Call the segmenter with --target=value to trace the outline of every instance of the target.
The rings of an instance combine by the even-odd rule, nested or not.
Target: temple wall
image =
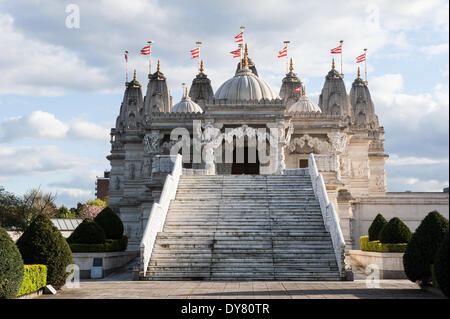
[[[353,236],[353,249],[359,249],[359,237],[368,234],[368,229],[376,215],[380,213],[388,220],[394,217],[399,217],[410,229],[413,233],[420,223],[430,211],[436,210],[445,217],[449,219],[449,193],[439,192],[388,192],[385,196],[367,197],[358,198],[358,201],[352,205],[353,207],[352,234]]]

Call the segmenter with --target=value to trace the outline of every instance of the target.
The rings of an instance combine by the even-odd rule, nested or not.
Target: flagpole
[[[242,34],[242,41],[239,45],[240,51],[240,69],[244,68],[243,67],[243,62],[242,64],[243,58],[243,51],[242,53],[243,47],[245,42],[244,37],[245,26],[241,25],[240,29]]]
[[[149,76],[151,73],[151,46],[153,42],[154,41],[150,40],[148,41],[147,41],[150,50],[149,51]]]
[[[343,65],[342,50],[343,52],[342,46],[344,41],[342,40],[340,40],[341,50],[341,75],[343,78]]]
[[[203,42],[197,41],[196,43],[198,50],[198,70],[200,70],[200,62],[201,58],[200,51],[200,47],[202,43]]]
[[[365,55],[365,62],[364,60],[365,64],[365,81],[367,85],[367,48],[364,49]]]
[[[290,73],[289,72],[288,61],[289,61],[288,50],[288,43],[289,45],[290,41],[284,41],[284,42],[286,49],[286,74]]]
[[[125,50],[125,54],[126,58],[125,61],[126,59],[126,84],[128,81],[128,55],[129,51]]]

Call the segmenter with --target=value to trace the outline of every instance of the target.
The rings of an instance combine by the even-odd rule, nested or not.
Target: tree
[[[86,218],[94,218],[106,207],[106,203],[103,201],[99,199],[94,199],[96,200],[91,200],[87,201],[84,205],[81,206],[80,210],[80,214],[81,218],[85,219]]]
[[[388,223],[386,219],[379,213],[375,218],[369,228],[368,233],[369,237],[369,241],[374,241],[379,239],[379,236],[380,232],[384,226]]]
[[[381,243],[389,243],[393,244],[400,243],[408,243],[410,240],[412,235],[410,230],[398,217],[394,217],[383,227],[379,234],[379,239]]]
[[[21,198],[17,196],[12,193],[8,192],[2,187],[0,185],[0,226],[7,228],[12,228],[21,231],[25,229],[28,225],[27,220],[27,216],[25,204]]]
[[[71,210],[70,210],[66,207],[63,205],[58,209],[57,216],[55,217],[60,218],[78,218],[76,210],[75,212]]]
[[[69,264],[73,264],[72,253],[66,240],[62,237],[61,233],[54,225],[48,216],[41,214],[36,217],[18,240],[17,245],[22,255],[23,261],[27,264],[41,264],[46,265],[48,269],[47,276],[47,282],[57,288],[59,288],[63,286],[68,275],[66,268]]]
[[[444,239],[436,254],[434,261],[435,274],[437,282],[440,288],[444,295],[449,296],[449,235],[448,230],[444,237]]]
[[[20,252],[7,232],[0,226],[0,298],[15,298],[21,287],[24,275],[24,264]]]
[[[28,208],[30,210],[30,214],[34,217],[38,215],[45,215],[51,217],[56,217],[57,213],[57,207],[55,203],[56,195],[51,193],[45,193],[39,188],[35,188],[27,192],[24,196],[24,200],[25,204]]]
[[[119,216],[111,209],[111,208],[107,207],[98,214],[94,220],[97,224],[101,226],[105,232],[107,239],[121,239],[123,234],[124,230],[123,224]]]
[[[424,218],[412,236],[403,257],[403,261],[405,273],[412,282],[418,282],[422,285],[428,285],[431,281],[431,264],[433,264],[436,253],[440,245],[444,239],[449,226],[448,220],[436,211],[432,211]]]

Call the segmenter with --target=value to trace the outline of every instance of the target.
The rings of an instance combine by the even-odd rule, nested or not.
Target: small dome
[[[299,112],[322,112],[319,106],[313,102],[310,98],[305,95],[302,95],[296,103],[292,104],[290,108],[289,107],[288,112],[292,113]]]
[[[263,80],[254,74],[248,67],[245,67],[238,71],[234,77],[223,83],[215,93],[215,99],[240,100],[256,100],[269,99],[267,100],[279,99],[279,97],[271,87]]]
[[[183,97],[181,101],[175,105],[173,107],[171,111],[173,113],[203,113],[202,109],[198,104],[191,100],[191,99],[188,95],[187,97]]]

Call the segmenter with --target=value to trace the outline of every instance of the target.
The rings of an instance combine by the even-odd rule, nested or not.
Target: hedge
[[[379,235],[384,226],[388,223],[386,219],[379,213],[375,218],[370,226],[368,230],[369,240],[372,241],[377,240],[379,239]]]
[[[435,255],[444,239],[449,227],[448,220],[436,211],[432,211],[424,218],[412,236],[405,253],[403,257],[403,262],[406,276],[413,282],[417,282],[421,285],[426,285],[430,284],[432,280],[431,275],[431,269],[430,265],[434,263]]]
[[[98,225],[102,227],[105,233],[107,239],[116,239],[120,240],[124,232],[123,224],[119,216],[110,208],[106,207],[93,219]]]
[[[449,235],[448,230],[444,239],[435,256],[434,261],[434,268],[435,280],[440,288],[444,295],[449,296]]]
[[[18,297],[29,293],[35,292],[46,286],[47,280],[47,267],[44,265],[24,265],[24,277],[22,285],[17,295]]]
[[[14,242],[6,231],[0,226],[0,299],[5,298],[14,298],[17,294],[22,284],[24,273],[23,274],[24,266],[23,261],[20,253]]]
[[[410,240],[412,235],[410,230],[398,217],[394,217],[383,227],[379,234],[378,238],[381,243],[386,244],[397,244],[408,243]]]
[[[381,252],[402,253],[406,251],[407,243],[391,244],[390,243],[384,244],[377,240],[375,241],[369,241],[369,236],[361,236],[360,239],[360,247],[362,251],[379,252]]]
[[[118,239],[106,239],[105,244],[80,244],[70,243],[70,248],[73,253],[94,252],[116,252],[125,251],[127,247],[128,241],[128,236],[123,235],[121,239],[117,240]]]
[[[67,265],[73,264],[72,254],[69,245],[58,229],[53,224],[49,217],[42,215],[38,215],[18,240],[17,244],[25,264],[42,264],[47,266],[47,283],[58,289],[64,285],[69,274],[66,270]]]
[[[104,244],[106,237],[105,233],[102,227],[97,224],[94,220],[90,219],[85,219],[72,233],[67,239],[68,244]]]

